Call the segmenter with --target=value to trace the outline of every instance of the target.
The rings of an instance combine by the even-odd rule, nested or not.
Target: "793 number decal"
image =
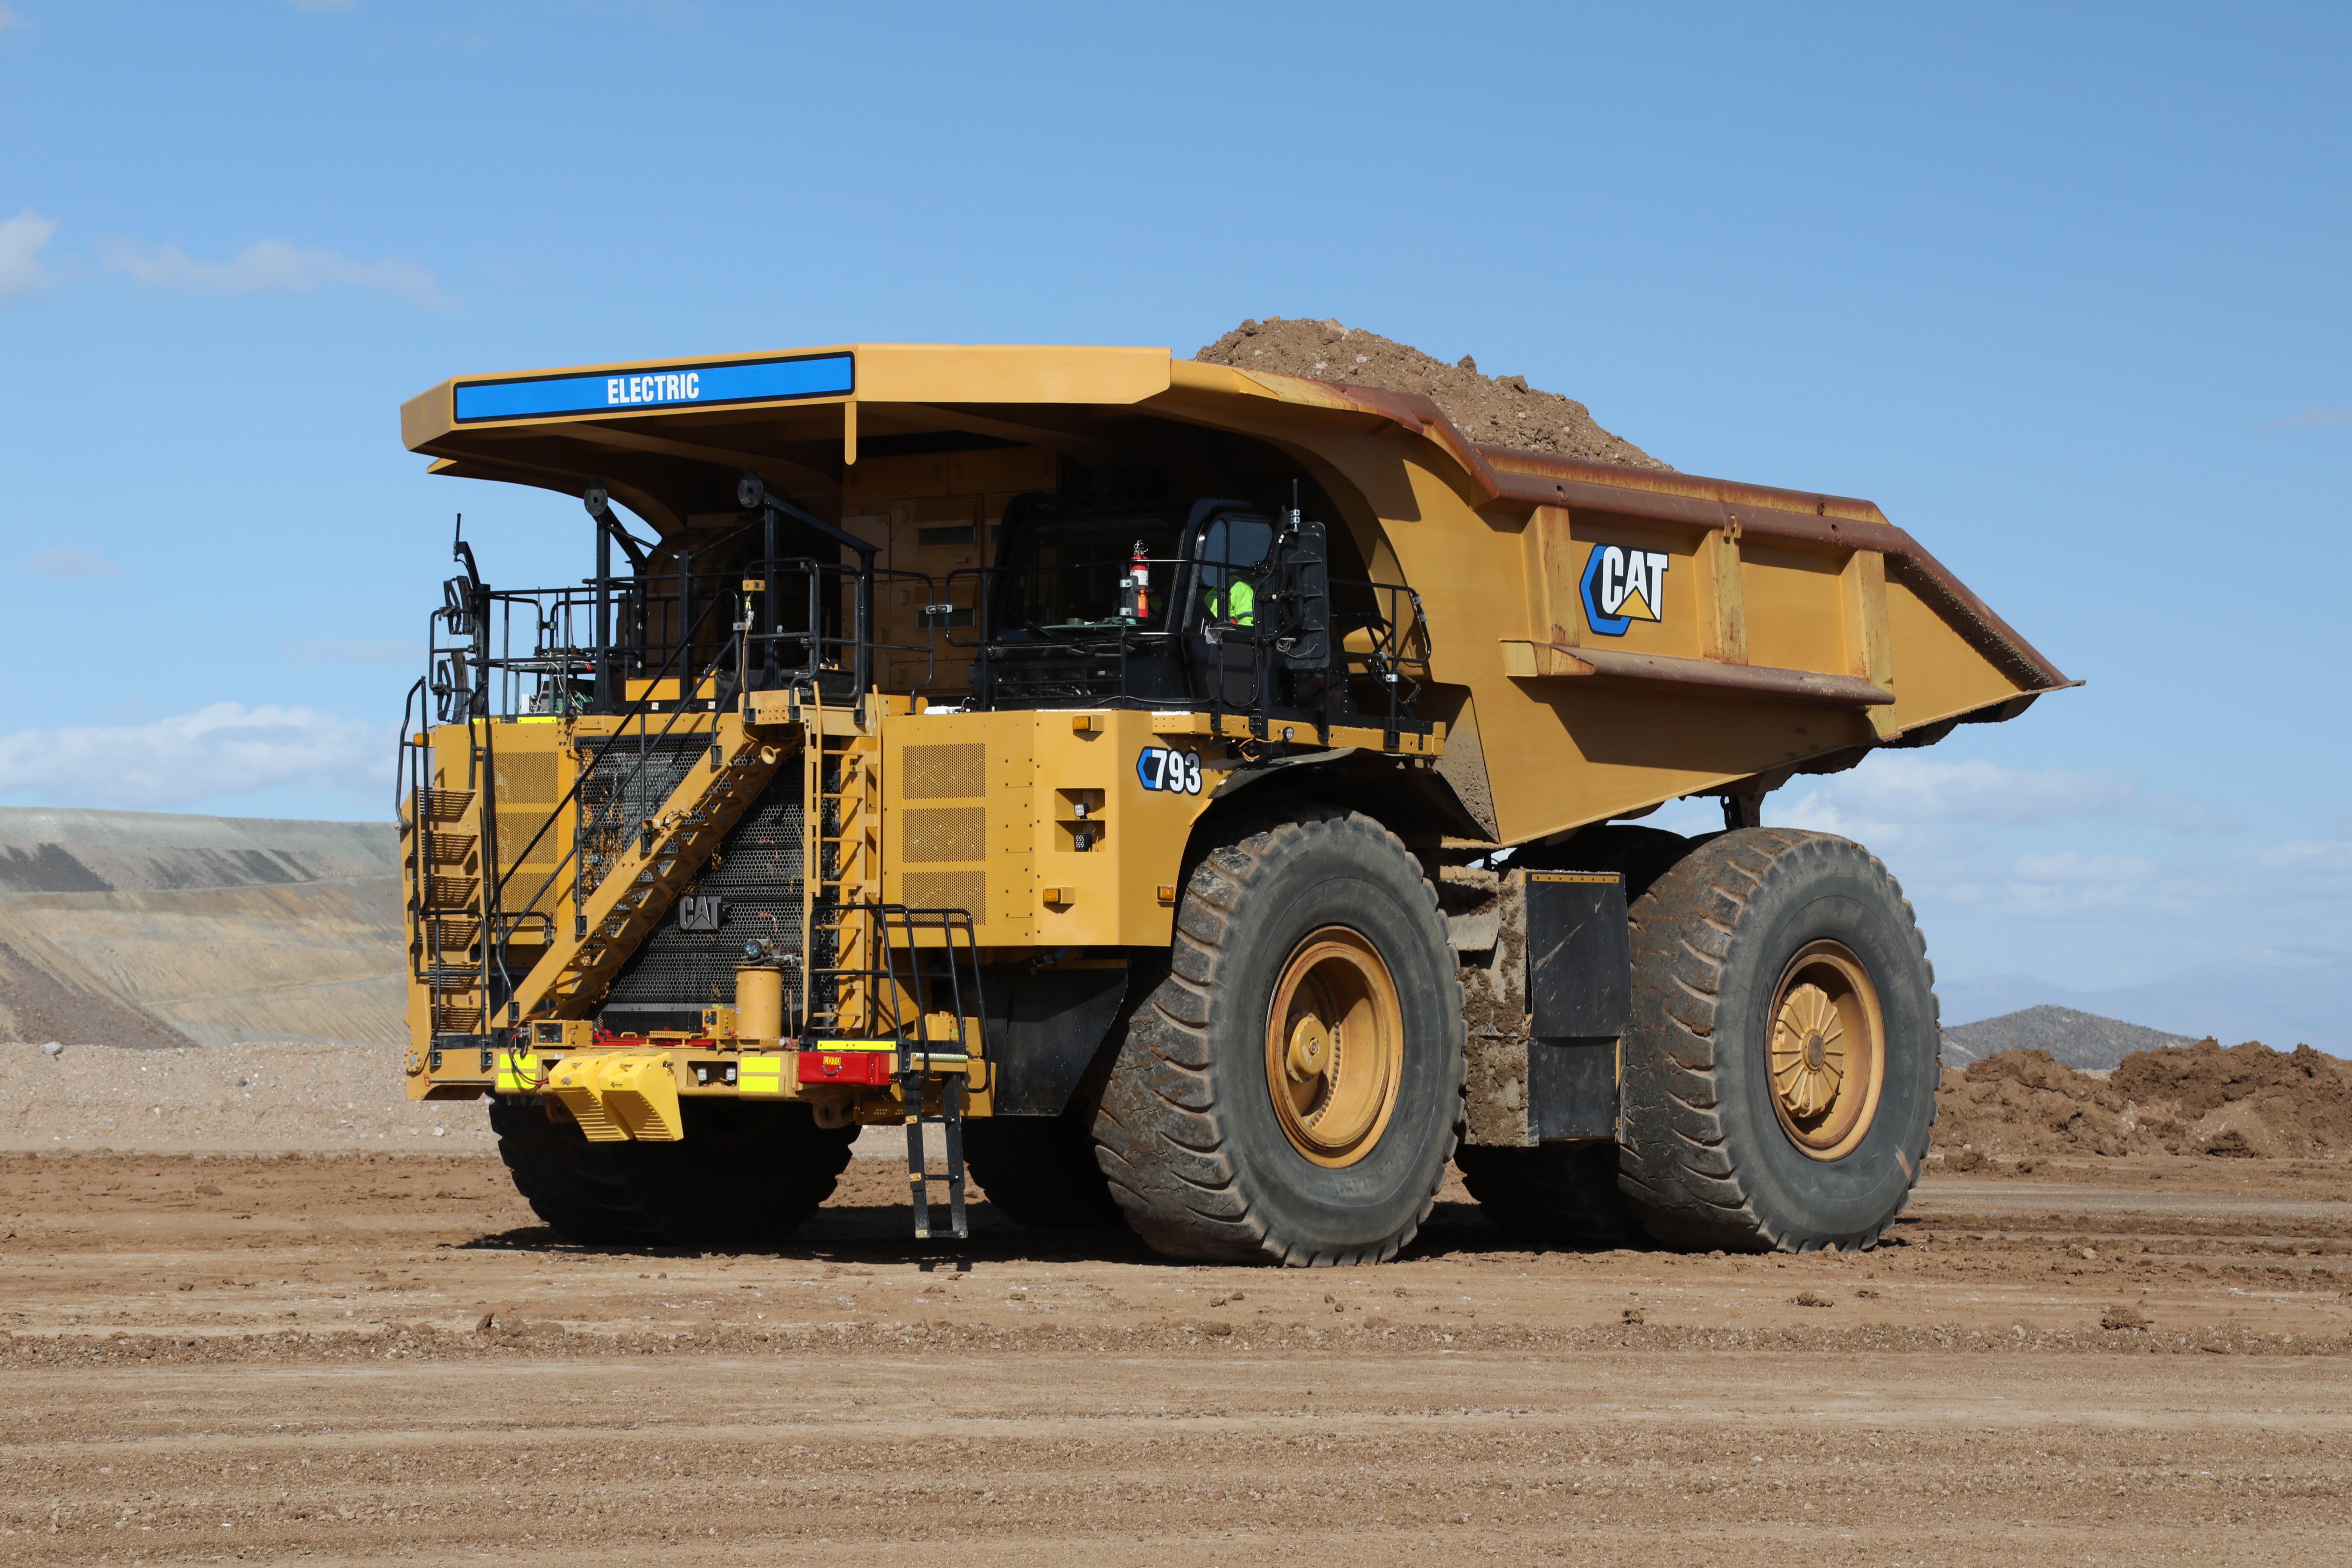
[[[1139,752],[1137,763],[1138,775],[1145,790],[1200,795],[1202,788],[1202,762],[1198,752],[1148,746]]]

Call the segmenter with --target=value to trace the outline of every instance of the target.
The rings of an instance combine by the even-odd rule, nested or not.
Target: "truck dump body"
[[[1100,1097],[1111,1044],[1202,892],[1202,856],[1250,821],[1355,814],[1431,874],[1500,847],[1602,842],[1584,831],[1687,795],[1720,795],[1734,827],[1786,779],[2015,714],[2067,679],[1869,502],[1472,445],[1425,398],[1175,360],[1163,349],[859,345],[453,379],[404,405],[403,439],[444,474],[540,486],[587,499],[599,564],[584,586],[517,592],[485,584],[468,556],[435,617],[435,670],[417,693],[439,721],[406,726],[414,1095],[532,1097],[600,1142],[688,1141],[702,1102],[798,1104],[823,1127],[915,1116],[1072,1117]],[[1288,1005],[1338,1012],[1265,1057],[1285,1134],[1308,1163],[1360,1160],[1337,1142],[1340,1015],[1424,1033],[1388,963],[1320,937]],[[1470,1045],[1471,1079],[1516,1109],[1540,1079],[1548,1109],[1483,1138],[1497,1144],[1605,1136],[1619,1074],[1603,1013],[1579,1012],[1577,1066],[1528,1045],[1536,1006],[1505,1037],[1520,1068]],[[1624,910],[1638,879],[1595,861],[1536,891],[1480,871],[1478,922],[1544,909]],[[1465,979],[1473,1005],[1493,1014],[1530,995],[1587,995],[1582,968]],[[1403,1056],[1351,1136],[1376,1141],[1412,1077]],[[1579,947],[1578,965],[1625,965],[1622,942]],[[1531,963],[1520,925],[1480,950]],[[1385,857],[1340,835],[1315,854]]]
[[[668,538],[688,533],[698,511],[730,509],[733,476],[747,467],[917,570],[980,564],[982,535],[1014,493],[1052,487],[1057,465],[1157,468],[1205,482],[1306,473],[1320,487],[1371,576],[1407,583],[1420,597],[1429,638],[1423,710],[1451,734],[1445,773],[1496,842],[1526,842],[1676,797],[1850,762],[1871,745],[1927,743],[1952,721],[2012,717],[2033,695],[2070,684],[2055,668],[1869,501],[1473,446],[1426,399],[1177,361],[1162,350],[858,345],[803,353],[848,357],[848,389],[709,408],[691,397],[461,420],[453,412],[456,391],[541,377],[445,383],[404,407],[404,438],[444,472],[574,491],[596,479]],[[645,397],[648,375],[681,380],[704,361],[545,374],[584,380],[600,396]],[[910,656],[879,674],[883,690],[921,679]],[[900,456],[944,438],[1018,443]],[[1657,723],[1657,701],[1670,697],[1677,721]]]

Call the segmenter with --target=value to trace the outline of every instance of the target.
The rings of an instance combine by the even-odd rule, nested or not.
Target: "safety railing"
[[[974,636],[942,635],[947,647],[973,656],[976,705],[991,709],[1061,705],[1205,709],[1244,716],[1261,739],[1269,724],[1312,724],[1323,739],[1336,724],[1379,725],[1393,749],[1401,733],[1430,731],[1415,711],[1430,653],[1428,626],[1417,594],[1406,584],[1329,577],[1328,611],[1318,625],[1302,626],[1277,567],[1260,563],[1238,568],[1192,556],[1156,557],[1138,554],[1109,561],[958,570],[946,574],[935,613],[974,610]],[[1108,568],[1139,569],[1185,588],[1154,587],[1153,594],[1185,593],[1192,603],[1169,605],[1150,616],[1055,624],[1013,620],[1009,609],[1058,597],[1026,588],[1040,578],[1064,573],[1097,581]],[[1220,592],[1228,614],[1210,613],[1194,584],[1212,567],[1230,573]],[[1235,582],[1250,586],[1247,615],[1231,613]]]

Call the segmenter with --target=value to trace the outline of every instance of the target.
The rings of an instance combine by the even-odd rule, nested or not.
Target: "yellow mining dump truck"
[[[1002,1211],[1038,1226],[1125,1222],[1168,1255],[1308,1265],[1384,1260],[1416,1233],[1452,1159],[1496,1220],[1535,1237],[1756,1249],[1869,1247],[1902,1207],[1927,1147],[1939,1049],[1932,973],[1900,889],[1862,847],[1830,836],[1759,826],[1761,797],[1789,779],[2017,714],[2065,679],[1870,502],[1591,464],[1470,443],[1426,399],[1175,360],[1164,349],[867,345],[456,378],[404,406],[404,440],[444,475],[543,487],[583,498],[593,569],[553,589],[493,587],[461,542],[402,742],[415,1097],[485,1098],[520,1189],[557,1229],[585,1241],[776,1237],[829,1194],[860,1124],[906,1125],[917,1235],[961,1234],[965,1164]],[[1664,801],[1719,796],[1726,830],[1690,839],[1629,824]],[[943,1126],[946,1189],[913,1151]]]

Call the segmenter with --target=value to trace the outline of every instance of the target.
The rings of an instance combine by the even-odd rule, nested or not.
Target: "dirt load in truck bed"
[[[1255,371],[1426,395],[1471,441],[1670,473],[1675,470],[1598,425],[1584,404],[1529,386],[1522,374],[1485,375],[1470,354],[1453,365],[1406,344],[1328,319],[1318,321],[1270,319],[1247,321],[1194,355],[1195,360]]]

